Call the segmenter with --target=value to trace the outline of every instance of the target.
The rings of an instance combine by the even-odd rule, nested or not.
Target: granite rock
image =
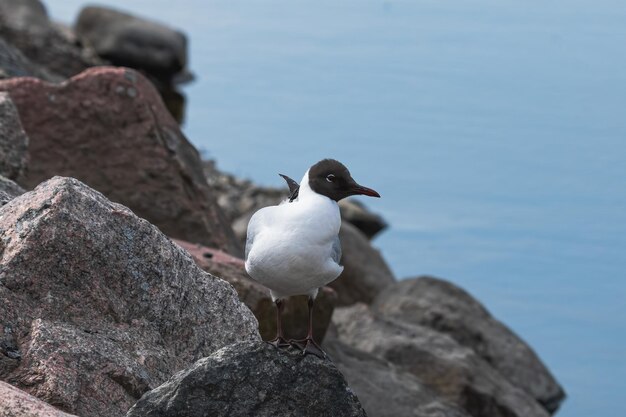
[[[548,413],[537,401],[520,388],[513,386],[510,382],[470,349],[460,345],[451,337],[428,328],[388,319],[374,313],[364,304],[356,304],[350,307],[336,309],[332,320],[337,329],[337,338],[347,345],[374,355],[387,361],[404,371],[411,373],[429,388],[448,401],[453,403],[473,416],[506,417],[548,417]]]
[[[56,177],[0,207],[0,378],[67,412],[91,416],[121,416],[144,392],[161,384],[175,372],[229,344],[242,340],[258,340],[257,323],[253,315],[239,300],[231,285],[199,269],[189,255],[149,223],[75,179]]]
[[[28,161],[28,148],[29,140],[21,124],[19,115],[16,108],[8,94],[0,92],[0,175],[4,176],[10,179],[15,180],[22,178],[25,175]]]
[[[65,413],[13,386],[0,381],[0,417],[76,417],[76,416]]]
[[[29,150],[31,161],[29,172],[22,185],[30,188],[54,175],[72,176],[105,194],[109,199],[123,204],[158,227],[169,236],[222,249],[234,254],[241,254],[241,248],[208,187],[197,151],[187,140],[163,104],[156,90],[146,78],[132,70],[108,67],[92,68],[60,85],[54,85],[30,78],[18,78],[0,81],[0,91],[8,91],[20,114],[21,121],[30,140]]]
[[[293,416],[304,417],[354,417],[366,415],[356,396],[347,385],[342,375],[330,361],[297,352],[279,350],[266,343],[249,342],[231,345],[198,362],[172,377],[168,382],[147,393],[129,411],[126,417],[198,417],[202,416],[247,417]]]
[[[470,348],[494,368],[512,384],[522,389],[537,400],[550,412],[554,412],[565,397],[564,391],[533,350],[519,337],[506,326],[491,315],[484,306],[464,290],[447,281],[431,277],[420,277],[401,281],[389,287],[376,298],[372,308],[386,317],[428,327],[450,336],[460,344]]]
[[[6,204],[13,199],[26,191],[20,187],[20,186],[11,180],[7,178],[0,175],[0,207]]]
[[[466,412],[443,399],[432,390],[428,388],[415,376],[398,368],[389,362],[363,351],[351,347],[329,335],[323,347],[334,363],[344,376],[350,387],[360,399],[368,417],[471,417]]]

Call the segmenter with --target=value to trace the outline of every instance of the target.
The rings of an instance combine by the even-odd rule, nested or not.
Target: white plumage
[[[297,199],[291,203],[287,201],[277,206],[266,207],[256,212],[249,222],[247,234],[245,269],[251,277],[270,289],[273,300],[296,295],[308,295],[314,299],[319,288],[336,279],[344,269],[339,264],[341,253],[338,235],[341,222],[339,208],[336,202],[325,196],[314,192],[309,185],[309,170],[302,179]]]

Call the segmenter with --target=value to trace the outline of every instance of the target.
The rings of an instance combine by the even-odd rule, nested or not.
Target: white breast
[[[248,240],[252,242],[247,249],[246,269],[250,276],[270,289],[275,296],[282,297],[301,294],[310,294],[320,287],[337,278],[344,268],[331,259],[332,248],[338,234],[341,222],[339,210],[337,203],[310,190],[306,173],[301,185],[299,198],[294,202],[264,208],[255,213],[248,226]]]

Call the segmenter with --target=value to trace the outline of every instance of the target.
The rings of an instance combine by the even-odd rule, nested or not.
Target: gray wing
[[[331,251],[331,256],[332,260],[338,264],[339,264],[342,254],[342,250],[340,240],[338,235],[334,240],[333,245]]]

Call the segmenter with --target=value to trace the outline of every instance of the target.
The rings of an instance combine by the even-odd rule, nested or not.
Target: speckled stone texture
[[[63,412],[15,387],[0,381],[0,417],[76,417]]]
[[[240,299],[253,312],[259,323],[259,331],[263,340],[272,340],[276,335],[276,308],[269,294],[269,289],[250,278],[246,273],[243,260],[229,255],[219,250],[178,240],[173,241],[189,252],[201,269],[229,282],[236,289]],[[282,317],[283,330],[286,338],[302,339],[306,336],[308,321],[308,297],[304,296],[291,297],[286,301]],[[315,340],[321,343],[323,340],[330,323],[337,296],[335,291],[325,286],[317,295],[314,310],[314,324],[313,328]]]
[[[304,356],[299,352],[291,352],[279,350],[265,343],[249,342],[232,345],[198,361],[187,369],[177,374],[167,382],[144,396],[128,413],[126,417],[250,417],[275,417],[361,417],[366,415],[354,393],[349,389],[342,375],[329,360],[320,359],[313,355]]]
[[[22,124],[30,140],[29,152],[31,159],[29,173],[22,185],[29,188],[55,175],[71,176],[82,181],[106,195],[111,200],[126,205],[138,215],[154,224],[169,236],[222,249],[234,254],[241,254],[241,247],[211,193],[204,176],[198,153],[183,135],[177,123],[168,112],[154,86],[144,77],[135,71],[121,68],[100,67],[90,69],[57,86],[32,78],[18,78],[0,81],[0,91],[8,91],[20,114]]]
[[[491,316],[484,306],[464,290],[447,281],[431,277],[420,277],[402,281],[388,288],[376,298],[373,308],[384,316],[427,327],[449,335],[462,345],[472,349],[502,375],[514,385],[521,388],[538,401],[550,412],[556,411],[565,396],[563,389],[531,348],[505,325]]]
[[[258,340],[257,323],[250,311],[239,300],[231,285],[199,269],[189,255],[152,225],[75,179],[56,177],[0,207],[0,378],[67,412],[88,416],[121,416],[146,391],[159,385],[177,371],[227,345],[240,340]]]
[[[352,306],[336,309],[333,318],[333,323],[336,327],[338,340],[351,347],[374,355],[391,363],[399,369],[413,374],[426,386],[434,391],[443,398],[455,404],[473,416],[504,417],[548,417],[549,413],[533,398],[524,391],[512,384],[469,348],[460,345],[452,338],[429,328],[384,318],[374,313],[364,304],[356,304]]]
[[[0,207],[4,205],[16,197],[26,192],[17,184],[13,181],[1,175],[0,176]]]
[[[7,93],[0,93],[0,175],[4,176],[12,180],[20,179],[25,174],[28,160],[28,155],[27,151],[29,142],[28,138],[21,124],[19,115],[15,106]]]

